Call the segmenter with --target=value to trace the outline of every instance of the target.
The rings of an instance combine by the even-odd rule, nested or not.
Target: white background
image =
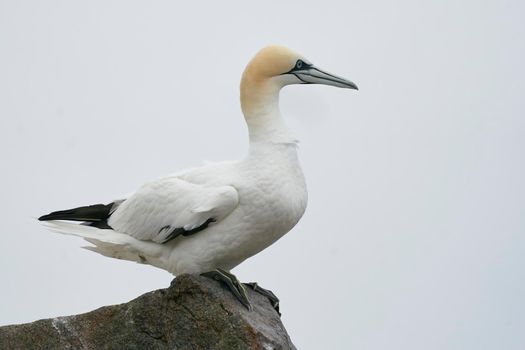
[[[49,211],[108,201],[134,190],[144,181],[210,160],[236,159],[246,154],[247,136],[238,101],[238,83],[244,66],[260,47],[277,42],[302,52],[316,65],[359,84],[360,92],[321,86],[291,86],[282,91],[282,111],[293,133],[301,140],[300,155],[309,187],[309,206],[303,219],[286,237],[233,271],[244,281],[256,281],[275,292],[282,300],[283,321],[298,349],[523,349],[525,345],[525,217],[524,156],[525,26],[523,1],[349,1],[288,2],[58,1],[0,1],[0,324],[27,322],[42,318],[86,312],[103,305],[125,302],[145,292],[170,285],[171,275],[155,268],[109,259],[78,248],[86,242],[45,231],[34,219]]]

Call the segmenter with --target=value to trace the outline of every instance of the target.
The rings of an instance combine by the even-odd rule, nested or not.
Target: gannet
[[[153,265],[176,275],[185,273],[200,274],[225,282],[242,304],[251,309],[244,285],[248,285],[269,298],[278,312],[278,300],[273,293],[252,283],[243,284],[230,272],[232,268],[271,245],[294,227],[303,215],[307,205],[307,190],[297,153],[297,140],[292,136],[284,122],[279,109],[279,93],[284,86],[295,84],[321,84],[358,90],[353,82],[319,69],[302,55],[286,47],[274,45],[261,49],[250,61],[243,72],[240,87],[240,102],[249,133],[249,151],[244,159],[211,164],[186,170],[148,182],[132,194],[107,204],[99,204],[58,211],[40,217],[39,221],[47,221],[48,228],[60,233],[80,236],[93,245],[84,248],[109,257]]]

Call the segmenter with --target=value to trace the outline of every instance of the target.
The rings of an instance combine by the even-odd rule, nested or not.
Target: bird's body
[[[221,162],[187,170],[146,183],[133,194],[108,205],[98,205],[55,212],[41,217],[40,220],[49,221],[50,228],[61,233],[81,236],[94,245],[86,248],[110,257],[150,264],[175,274],[188,273],[201,273],[219,269],[221,278],[228,274],[227,280],[232,281],[228,271],[249,257],[266,248],[292,229],[306,210],[307,196],[305,181],[297,156],[297,141],[290,135],[279,110],[279,93],[282,87],[291,84],[317,83],[357,89],[353,83],[317,69],[299,54],[280,46],[270,46],[260,51],[246,67],[241,82],[241,105],[249,131],[250,146],[247,156],[239,161]],[[61,222],[56,220],[84,221],[83,225]]]
[[[149,262],[174,274],[189,273],[200,273],[212,270],[218,267],[229,270],[265,248],[287,233],[300,219],[306,209],[307,195],[303,174],[298,162],[295,144],[277,144],[264,146],[254,145],[246,158],[237,162],[224,162],[193,169],[147,183],[130,199],[140,203],[146,200],[159,206],[158,212],[163,213],[156,218],[157,226],[150,232],[154,235],[172,219],[168,212],[162,212],[162,207],[166,207],[165,199],[178,194],[171,192],[170,187],[178,189],[183,185],[190,185],[188,190],[195,191],[194,184],[206,194],[212,189],[231,189],[237,193],[238,198],[230,199],[234,208],[222,219],[200,232],[186,236],[181,235],[164,244],[145,241],[154,248],[159,246],[158,257],[139,256],[140,248],[136,250],[136,261]],[[143,211],[140,205],[132,210],[124,202],[113,213],[108,223],[117,231],[136,233],[141,238],[141,229],[128,226],[130,214],[142,216]],[[146,242],[136,238],[130,245],[139,247]],[[145,219],[144,225],[148,225]]]

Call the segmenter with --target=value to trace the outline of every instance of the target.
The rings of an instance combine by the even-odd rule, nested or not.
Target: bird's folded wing
[[[238,194],[235,188],[231,186],[218,186],[214,187],[191,183],[175,177],[160,179],[147,183],[118,206],[108,220],[109,225],[116,231],[127,234],[141,240],[149,240],[159,243],[163,243],[179,235],[190,235],[205,228],[210,224],[220,221],[233,211],[238,205]]]

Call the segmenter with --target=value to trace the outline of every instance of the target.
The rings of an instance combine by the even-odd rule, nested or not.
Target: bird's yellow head
[[[357,87],[353,82],[321,70],[315,66],[307,59],[302,55],[286,47],[278,45],[271,45],[260,50],[252,59],[245,68],[241,82],[241,104],[244,110],[251,108],[262,98],[266,96],[274,94],[284,86],[294,84],[321,84],[334,86],[344,88],[357,89]]]
[[[245,70],[245,75],[249,75],[255,79],[267,79],[272,77],[276,77],[291,70],[295,65],[298,59],[306,60],[302,55],[286,47],[278,45],[271,45],[260,50],[252,59],[248,64]]]
[[[278,80],[282,85],[297,84],[320,84],[329,85],[346,88],[357,89],[356,85],[350,81],[345,79],[323,71],[316,67],[307,59],[302,55],[284,46],[276,45],[271,45],[260,50],[252,59],[248,64],[243,74],[243,80],[251,81],[255,83],[262,82],[266,80]]]

